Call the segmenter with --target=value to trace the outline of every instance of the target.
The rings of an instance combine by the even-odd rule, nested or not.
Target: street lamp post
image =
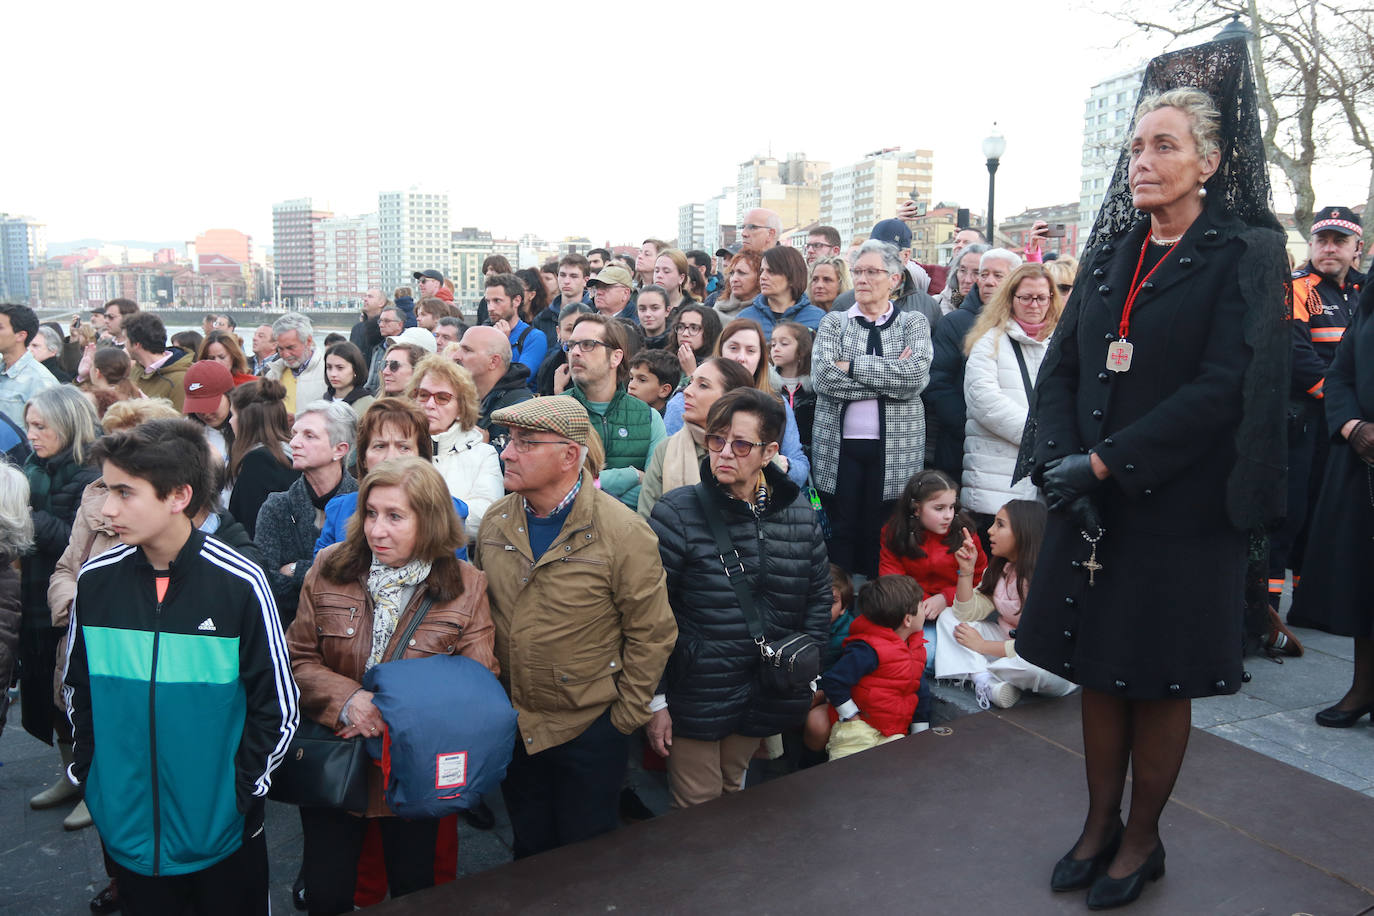
[[[995,245],[994,232],[995,175],[1006,147],[1006,139],[994,123],[992,133],[982,141],[982,150],[985,156],[989,177],[989,181],[986,236],[990,245]]]

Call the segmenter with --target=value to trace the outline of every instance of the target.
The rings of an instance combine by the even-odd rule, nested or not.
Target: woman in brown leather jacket
[[[424,459],[407,458],[384,462],[370,471],[359,490],[358,517],[350,523],[347,539],[320,552],[304,581],[297,616],[286,633],[303,711],[344,737],[376,737],[385,726],[369,692],[360,687],[363,674],[374,665],[392,659],[400,647],[404,659],[440,654],[463,654],[498,672],[484,574],[453,555],[464,539],[463,527],[441,475]],[[380,769],[370,771],[370,798],[365,818],[337,810],[303,808],[305,882],[311,914],[351,912],[357,863],[369,819],[378,817],[392,898],[431,886],[438,820],[403,820],[392,816],[383,799]],[[431,604],[407,647],[394,645],[427,599]]]

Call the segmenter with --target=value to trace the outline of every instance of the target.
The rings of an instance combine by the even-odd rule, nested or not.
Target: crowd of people
[[[493,255],[472,324],[440,270],[415,271],[416,287],[371,291],[351,332],[319,338],[308,316],[291,312],[241,338],[232,315],[207,315],[202,331],[168,336],[161,318],[119,298],[63,329],[20,305],[0,305],[0,429],[9,461],[0,470],[0,674],[20,683],[23,729],[59,751],[64,775],[30,804],[73,806],[64,826],[99,828],[111,882],[90,905],[98,912],[267,912],[264,797],[303,719],[347,738],[376,739],[389,725],[364,680],[394,659],[463,655],[500,679],[519,722],[501,790],[520,858],[613,830],[636,801],[625,780],[632,735],[665,762],[674,807],[690,807],[743,789],[756,759],[807,767],[920,732],[930,723],[930,679],[967,685],[983,708],[1014,706],[1025,691],[1059,698],[1082,687],[1090,805],[1082,836],[1053,872],[1056,890],[1088,888],[1091,906],[1127,903],[1164,870],[1157,825],[1186,745],[1190,699],[1240,688],[1249,533],[1268,521],[1274,480],[1243,473],[1280,434],[1237,440],[1279,417],[1254,376],[1262,357],[1293,367],[1286,424],[1288,516],[1268,542],[1273,605],[1257,639],[1272,654],[1302,653],[1276,611],[1287,569],[1299,583],[1293,619],[1355,638],[1355,683],[1318,722],[1343,727],[1374,711],[1374,636],[1368,611],[1337,572],[1366,557],[1374,515],[1362,507],[1374,444],[1374,404],[1362,327],[1361,220],[1344,207],[1318,213],[1287,316],[1270,307],[1285,291],[1281,247],[1263,218],[1226,209],[1220,148],[1234,136],[1203,92],[1174,89],[1141,103],[1129,157],[1134,220],[1076,261],[1046,251],[1044,223],[1017,252],[961,229],[947,265],[917,265],[904,209],[847,250],[834,228],[814,227],[799,247],[781,244],[778,214],[750,210],[733,249],[683,252],[651,237],[631,259],[600,249],[520,271]],[[457,858],[456,817],[394,817],[374,767],[364,810],[303,806],[304,854],[296,901],[312,913],[337,913],[453,879]],[[1348,554],[1302,558],[1308,532],[1335,531]],[[1136,779],[1128,820],[1119,816],[1127,764]],[[491,810],[474,798],[464,815],[489,829]]]

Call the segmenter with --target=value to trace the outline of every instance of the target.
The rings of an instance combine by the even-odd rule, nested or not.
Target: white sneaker
[[[987,692],[992,704],[1003,709],[1012,707],[1020,700],[1021,691],[1009,683],[993,678]]]
[[[974,681],[974,690],[977,703],[980,709],[987,710],[992,706],[991,694],[994,688],[994,679],[986,673],[982,673],[975,676]]]

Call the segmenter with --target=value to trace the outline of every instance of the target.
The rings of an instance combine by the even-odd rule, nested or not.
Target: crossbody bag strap
[[[1027,364],[1021,347],[1019,341],[1009,338],[1010,343],[1019,368],[1024,388],[1028,399],[1028,403],[1032,402],[1033,390],[1033,384],[1029,374]]]
[[[390,661],[396,661],[400,659],[433,603],[433,599],[427,592],[415,614],[412,618],[396,647]]]
[[[764,626],[745,581],[745,572],[742,559],[733,543],[714,503],[715,498],[709,491],[705,482],[700,482],[694,488],[705,518],[713,536],[721,563],[730,584],[735,593],[750,633],[756,644],[762,646],[766,641]]]

